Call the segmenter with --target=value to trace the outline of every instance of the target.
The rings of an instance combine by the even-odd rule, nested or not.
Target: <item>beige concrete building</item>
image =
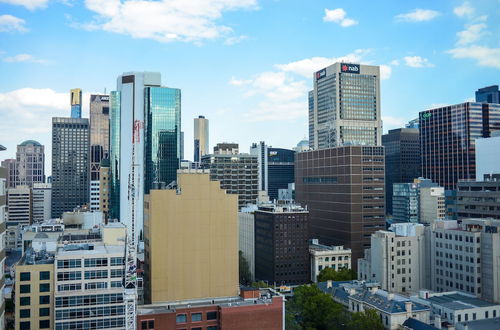
[[[110,189],[110,166],[109,159],[105,159],[101,161],[99,172],[100,170],[99,185],[99,191],[100,195],[99,202],[99,210],[104,214],[105,222],[108,218],[109,209]]]
[[[54,311],[53,307],[54,291],[54,255],[42,250],[37,252],[31,249],[29,249],[16,266],[15,297],[15,329],[54,329]]]
[[[150,195],[145,195],[144,220],[145,262],[145,303],[204,298],[236,296],[238,292],[238,203],[236,195],[226,194],[217,181],[210,181],[209,172],[205,170],[178,170],[177,175],[177,189],[167,190],[151,190]]]
[[[317,277],[322,270],[326,268],[331,268],[337,271],[343,268],[351,269],[351,249],[345,248],[342,246],[327,246],[319,243],[319,239],[310,239],[309,248],[311,267],[311,281],[317,283]]]
[[[194,118],[194,162],[200,162],[202,156],[209,153],[209,121],[203,116],[199,116],[198,118]]]
[[[421,187],[419,195],[419,208],[420,206],[419,215],[420,215],[419,219],[420,223],[427,224],[431,224],[438,220],[444,220],[446,215],[445,200],[445,192],[443,187]]]

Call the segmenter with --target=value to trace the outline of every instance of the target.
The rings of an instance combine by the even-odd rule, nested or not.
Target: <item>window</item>
[[[20,318],[30,318],[30,309],[21,309],[20,312]]]
[[[85,289],[88,290],[105,289],[107,289],[107,282],[94,282],[90,283],[86,283],[85,285]]]
[[[20,293],[30,293],[30,285],[20,285]]]
[[[121,266],[125,264],[124,259],[123,257],[112,257],[111,259],[110,266]]]
[[[39,303],[42,304],[50,304],[50,296],[46,295],[48,296],[40,296],[39,299]]]
[[[191,316],[192,322],[198,322],[202,321],[202,313],[192,313]]]
[[[49,292],[50,290],[50,283],[41,283],[39,286],[39,291],[42,292]]]
[[[79,283],[73,283],[69,284],[66,284],[58,285],[58,291],[70,291],[81,290],[81,284]]]
[[[124,276],[124,269],[112,269],[111,272],[111,278],[120,278]]]
[[[217,312],[215,311],[211,311],[213,312],[207,312],[206,317],[207,320],[216,320],[217,318]]]
[[[92,258],[90,259],[85,259],[85,267],[103,267],[108,265],[108,259],[106,258]]]
[[[118,288],[122,287],[122,282],[120,281],[112,281],[111,284],[111,288]]]
[[[30,297],[20,297],[20,305],[23,306],[29,306],[30,304]]]
[[[57,275],[57,280],[60,281],[79,280],[81,280],[81,272],[77,271],[79,272],[58,272]]]
[[[85,271],[85,278],[86,280],[91,279],[98,279],[107,278],[108,276],[108,271],[106,270],[95,270],[91,271]]]
[[[30,322],[20,322],[20,329],[23,330],[30,330]]]
[[[39,312],[40,317],[46,316],[50,316],[50,308],[41,308],[40,307]]]
[[[145,330],[154,329],[154,320],[145,320],[141,321],[141,329]]]
[[[209,326],[205,329],[210,330],[218,330],[218,326]]]
[[[81,266],[81,259],[68,259],[66,260],[58,260],[57,263],[57,268],[63,269],[66,268],[80,268]]]
[[[39,328],[41,329],[45,329],[50,328],[50,320],[40,320],[39,323]]]
[[[31,279],[30,272],[21,272],[20,275],[20,281],[30,281]]]
[[[185,323],[187,322],[187,318],[186,314],[177,314],[176,317],[176,323]]]

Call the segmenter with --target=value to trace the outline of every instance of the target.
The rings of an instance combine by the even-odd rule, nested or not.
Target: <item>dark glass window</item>
[[[23,330],[30,330],[30,322],[20,322],[20,329]]]
[[[40,320],[39,323],[39,328],[41,329],[45,329],[50,328],[50,320]]]
[[[186,323],[187,321],[187,315],[185,314],[177,314],[176,317],[176,323]]]
[[[202,321],[202,313],[192,313],[191,316],[192,322],[198,322]]]
[[[20,293],[30,293],[30,285],[20,285]]]
[[[30,272],[21,272],[20,275],[20,281],[30,281],[31,279]]]
[[[29,318],[30,316],[30,309],[21,309],[20,312],[20,318]]]
[[[211,311],[213,312],[207,312],[207,320],[216,320],[217,318],[217,312],[215,311]]]
[[[40,308],[39,310],[39,314],[41,317],[44,316],[50,316],[50,308]]]
[[[39,275],[41,281],[42,280],[50,280],[50,272],[48,271],[41,271]]]
[[[50,296],[46,295],[48,296],[40,296],[39,299],[39,303],[42,304],[50,304]]]
[[[50,290],[50,283],[41,283],[39,287],[39,291],[42,292],[49,292]]]
[[[30,304],[30,297],[20,297],[20,305],[23,306],[29,306]]]

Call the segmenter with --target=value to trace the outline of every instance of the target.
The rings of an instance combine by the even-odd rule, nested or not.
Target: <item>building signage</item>
[[[318,80],[325,77],[326,75],[326,69],[323,69],[317,72],[316,73],[316,80]]]
[[[432,115],[432,113],[428,112],[426,112],[422,114],[422,119],[427,119],[431,117]]]
[[[359,74],[360,72],[360,65],[358,64],[353,64],[341,63],[341,72],[346,73],[352,73]]]

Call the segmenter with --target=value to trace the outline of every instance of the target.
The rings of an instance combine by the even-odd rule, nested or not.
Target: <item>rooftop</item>
[[[469,296],[456,292],[449,293],[441,294],[434,295],[424,300],[431,302],[433,305],[437,305],[448,308],[454,310],[458,310],[471,309],[475,308],[496,306],[496,304],[485,301],[478,298],[473,297]]]
[[[28,265],[49,264],[53,264],[54,262],[54,254],[46,251],[47,250],[35,251],[31,248],[29,248],[21,258],[19,261],[18,265]]]
[[[486,319],[473,321],[463,322],[459,324],[466,325],[467,325],[468,329],[469,330],[496,330],[500,329],[500,318],[493,318],[489,319]]]
[[[96,243],[70,244],[59,246],[57,250],[57,254],[58,258],[74,256],[93,255],[120,254],[124,254],[125,245],[106,245],[101,242]]]
[[[40,143],[34,140],[27,140],[23,142],[19,145],[22,146],[26,146],[32,144],[30,145],[39,146],[43,146]]]

